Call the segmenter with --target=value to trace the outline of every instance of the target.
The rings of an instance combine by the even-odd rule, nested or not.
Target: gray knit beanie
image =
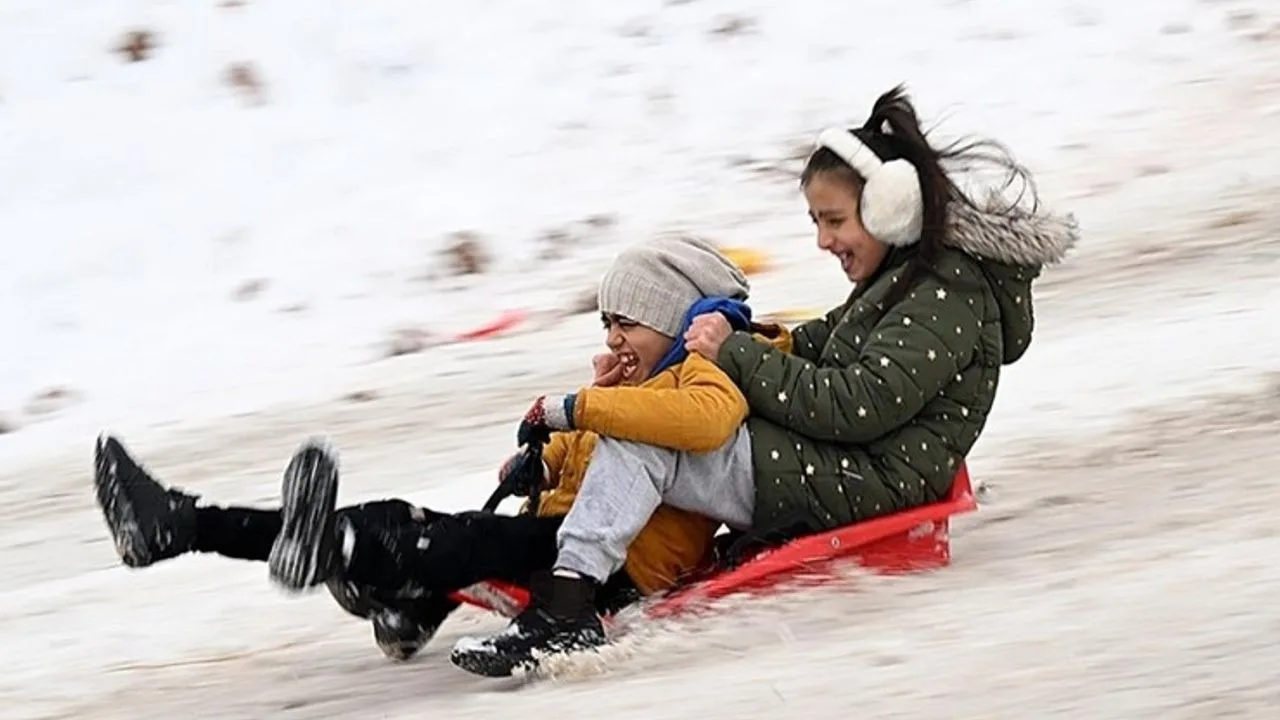
[[[742,271],[707,241],[691,236],[668,236],[631,246],[619,254],[600,282],[598,293],[599,311],[622,316],[649,327],[669,337],[675,337],[680,330],[686,313],[695,302],[706,297],[723,297],[744,301],[749,295],[749,283]]]

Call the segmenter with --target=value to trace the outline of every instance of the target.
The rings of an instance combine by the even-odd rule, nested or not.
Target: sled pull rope
[[[540,493],[543,480],[543,464],[542,457],[544,444],[549,441],[548,437],[532,439],[526,446],[518,459],[485,503],[482,510],[490,513],[494,512],[502,501],[511,496],[527,496],[529,505],[529,513],[537,515]]]

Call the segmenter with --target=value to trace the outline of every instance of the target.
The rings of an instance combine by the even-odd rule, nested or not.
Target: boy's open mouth
[[[634,353],[623,351],[616,354],[622,366],[622,379],[629,380],[633,379],[638,371],[638,367],[639,359]]]

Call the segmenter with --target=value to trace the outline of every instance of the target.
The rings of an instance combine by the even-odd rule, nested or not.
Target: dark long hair
[[[935,260],[942,247],[948,227],[950,202],[962,202],[977,208],[975,201],[955,183],[950,172],[972,172],[984,165],[999,169],[1004,176],[1003,184],[997,191],[1008,203],[1004,209],[1011,210],[1022,203],[1029,193],[1033,206],[1039,203],[1034,182],[1028,170],[1016,161],[1003,145],[991,139],[962,139],[938,149],[931,145],[903,85],[899,85],[877,99],[864,126],[849,130],[884,162],[903,158],[916,168],[920,181],[923,204],[923,220],[920,241],[912,246],[913,256],[889,296],[886,307],[901,301],[921,273],[935,273]],[[803,188],[817,175],[828,175],[848,184],[860,194],[867,180],[828,148],[822,147],[813,152],[801,174],[800,183]],[[1010,199],[1002,192],[1020,181],[1022,187],[1016,198]],[[1001,212],[1001,207],[985,206],[983,210]]]

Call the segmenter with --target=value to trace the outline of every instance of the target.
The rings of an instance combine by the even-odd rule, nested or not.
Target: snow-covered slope
[[[993,133],[1054,184],[1084,147],[1133,151],[1146,127],[1168,117],[1179,82],[1229,71],[1239,54],[1218,7],[1189,2],[936,2],[611,2],[361,3],[326,6],[294,2],[108,3],[21,0],[0,9],[0,301],[6,348],[0,356],[0,411],[19,416],[29,399],[46,388],[67,387],[82,399],[55,421],[81,434],[109,421],[161,422],[248,409],[269,400],[314,396],[335,371],[379,358],[378,345],[395,328],[413,324],[444,333],[468,327],[512,306],[558,307],[586,288],[615,245],[664,227],[688,228],[783,254],[808,253],[806,224],[791,179],[758,168],[795,154],[824,123],[861,120],[877,93],[905,80],[928,117],[943,120],[943,133]],[[498,259],[486,277],[464,283],[422,279],[440,268],[434,253],[462,229],[482,233]],[[538,261],[538,236],[595,215],[612,216],[617,226],[588,234],[567,260]],[[110,49],[135,27],[152,32],[155,48],[144,62],[127,63]],[[261,86],[260,103],[248,101],[225,76],[242,64]],[[31,445],[51,429],[0,437],[0,446]],[[238,291],[261,281],[252,299],[236,301]],[[49,424],[43,417],[17,417],[22,424]]]
[[[297,2],[84,4],[15,0],[0,8],[0,404],[23,427],[0,438],[0,717],[246,717],[769,717],[858,713],[880,717],[1262,717],[1276,702],[1267,600],[1280,589],[1274,532],[1277,333],[1280,165],[1273,128],[1280,122],[1280,15],[1258,2],[933,0],[849,2],[367,3],[331,7]],[[1038,172],[1045,200],[1077,212],[1086,235],[1077,255],[1038,284],[1038,335],[1028,356],[1005,375],[995,415],[971,462],[991,489],[986,507],[956,529],[956,567],[935,575],[801,594],[688,626],[652,628],[608,655],[602,669],[575,663],[561,680],[519,693],[460,674],[443,656],[452,639],[494,619],[460,616],[417,663],[394,667],[326,596],[286,599],[267,586],[265,567],[200,556],[134,573],[119,567],[88,489],[90,446],[99,427],[115,427],[159,475],[219,502],[271,503],[288,453],[306,434],[329,431],[344,451],[343,502],[395,494],[443,508],[472,507],[490,491],[496,461],[511,450],[514,417],[534,395],[581,383],[599,331],[589,315],[497,340],[382,361],[376,345],[402,324],[457,330],[509,307],[558,308],[583,289],[619,244],[662,228],[686,228],[770,252],[775,269],[753,278],[759,309],[826,306],[843,295],[838,270],[815,251],[792,178],[777,170],[825,123],[858,121],[878,92],[904,80],[943,134],[994,134]],[[494,267],[476,279],[429,278],[450,232],[478,231],[496,252]],[[159,44],[148,61],[126,64],[108,50],[133,26],[154,30]],[[75,388],[84,400],[50,416],[23,415],[26,400],[51,385]],[[539,260],[541,233],[573,224],[581,239],[562,260]],[[223,78],[233,63],[252,63],[262,104],[247,103]],[[258,278],[267,282],[254,298],[235,301],[237,289]],[[616,218],[609,228],[582,227],[593,214]]]

